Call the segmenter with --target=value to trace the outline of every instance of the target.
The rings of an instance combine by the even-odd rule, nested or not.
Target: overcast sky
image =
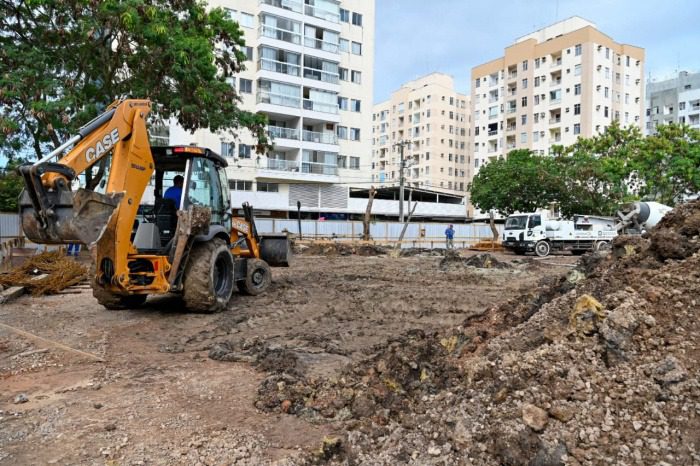
[[[516,38],[565,18],[577,15],[595,23],[600,30],[616,41],[646,48],[645,74],[653,79],[672,77],[677,70],[700,71],[700,0],[507,0],[499,2],[467,0],[376,0],[375,102],[381,102],[405,82],[434,71],[443,72],[454,76],[458,92],[467,92],[470,88],[470,72],[472,67],[502,56],[505,47],[513,43]]]

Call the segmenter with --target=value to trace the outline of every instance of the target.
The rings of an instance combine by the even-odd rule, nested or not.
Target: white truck
[[[542,209],[536,212],[511,215],[507,218],[502,236],[502,245],[507,249],[519,254],[534,252],[537,256],[544,257],[555,251],[569,251],[573,254],[579,255],[589,251],[597,251],[609,248],[611,242],[619,233],[640,234],[657,224],[671,208],[655,202],[637,202],[623,206],[617,214],[617,218],[583,215],[574,215],[572,219],[563,219],[555,211]]]

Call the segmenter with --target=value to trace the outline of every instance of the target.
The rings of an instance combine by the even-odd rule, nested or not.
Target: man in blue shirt
[[[176,175],[173,179],[173,186],[167,189],[163,196],[164,199],[169,199],[173,200],[176,208],[180,210],[180,205],[182,194],[182,190],[184,179],[182,175]]]
[[[448,228],[445,230],[446,242],[446,248],[449,249],[454,249],[453,238],[454,240],[454,235],[455,231],[452,224],[450,224]]]

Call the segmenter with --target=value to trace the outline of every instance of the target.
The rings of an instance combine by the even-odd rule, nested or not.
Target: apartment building
[[[468,147],[470,126],[469,117],[469,96],[456,92],[453,77],[440,73],[433,73],[418,79],[408,82],[392,94],[389,100],[375,105],[372,117],[372,179],[379,186],[398,186],[400,179],[401,152],[398,143],[407,142],[404,148],[406,186],[459,195],[465,195],[470,154]]]
[[[228,175],[235,205],[250,201],[262,215],[285,217],[301,203],[306,212],[342,211],[347,207],[349,186],[355,183],[366,185],[371,178],[371,117],[373,97],[374,25],[375,0],[211,0],[210,7],[223,7],[241,26],[245,36],[246,69],[230,81],[242,98],[241,108],[266,114],[269,120],[268,134],[274,139],[274,149],[265,155],[255,154],[253,137],[247,132],[216,134],[204,129],[191,134],[174,124],[170,128],[170,143],[175,144],[197,144],[218,151],[229,159]]]
[[[700,73],[690,73],[683,71],[675,78],[648,83],[646,90],[646,134],[654,134],[658,125],[674,122],[686,124],[700,130]]]
[[[644,107],[644,48],[618,43],[597,29],[594,24],[579,17],[572,17],[517,39],[513,44],[505,48],[504,56],[473,68],[472,73],[471,107],[473,128],[470,144],[473,154],[469,180],[489,161],[504,156],[511,150],[525,148],[546,155],[553,145],[571,145],[579,137],[590,137],[604,131],[613,120],[618,120],[622,126],[636,125],[643,129]]]

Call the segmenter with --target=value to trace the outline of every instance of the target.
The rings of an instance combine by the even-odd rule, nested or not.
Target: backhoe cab
[[[289,266],[289,243],[286,235],[260,237],[256,230],[252,207],[244,203],[242,217],[233,217],[226,173],[227,160],[210,150],[191,146],[149,147],[145,119],[150,109],[150,101],[126,100],[113,103],[105,113],[82,128],[77,135],[40,161],[20,167],[25,183],[25,189],[20,198],[20,210],[24,232],[31,241],[42,244],[85,243],[90,247],[94,262],[92,286],[95,297],[107,309],[120,309],[142,305],[149,295],[173,292],[181,295],[188,309],[201,312],[214,312],[225,308],[236,285],[241,292],[255,295],[264,291],[271,282],[270,266]]]

